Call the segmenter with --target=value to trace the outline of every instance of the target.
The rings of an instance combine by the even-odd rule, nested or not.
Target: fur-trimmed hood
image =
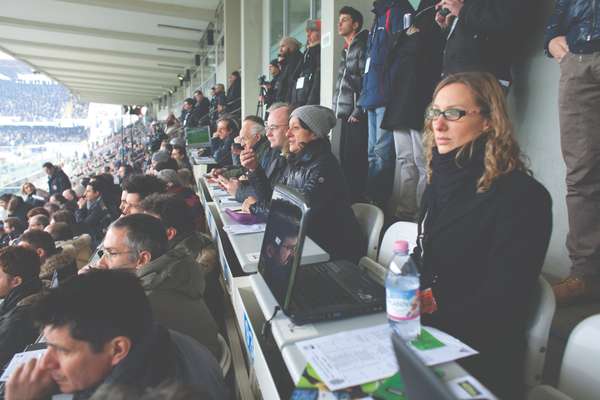
[[[86,265],[89,261],[91,257],[92,253],[92,237],[88,234],[83,234],[70,240],[57,242],[57,246],[62,247],[63,251],[72,254],[76,259],[77,269],[79,269]]]
[[[45,281],[52,280],[55,271],[59,271],[58,272],[60,276],[63,269],[67,268],[76,269],[76,257],[75,253],[73,249],[68,250],[60,249],[58,253],[50,257],[41,265],[40,270],[40,278]]]

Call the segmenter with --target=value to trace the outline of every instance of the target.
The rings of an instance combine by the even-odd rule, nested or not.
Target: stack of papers
[[[216,164],[216,160],[212,157],[202,156],[193,156],[194,162],[197,164]]]
[[[236,235],[237,234],[242,234],[257,233],[264,232],[266,228],[266,223],[260,224],[244,225],[240,224],[224,225],[223,228],[224,231],[230,234]]]
[[[391,329],[387,323],[371,327],[342,332],[336,334],[303,341],[297,343],[298,348],[329,389],[333,391],[374,381],[389,377],[395,374],[398,370],[397,362],[391,341]],[[410,344],[415,351],[428,366],[444,363],[478,353],[457,339],[436,329],[428,327],[421,330],[422,334]]]

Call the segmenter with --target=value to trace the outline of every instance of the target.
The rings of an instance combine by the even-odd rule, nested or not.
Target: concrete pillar
[[[257,80],[258,76],[262,74],[262,59],[263,15],[262,0],[245,0],[242,2],[241,15],[241,32],[244,32],[240,39],[241,43],[242,87],[241,93],[242,99],[242,118],[250,114],[254,115],[256,111],[257,100],[259,93]]]
[[[224,70],[221,70],[221,74],[217,74],[217,83],[223,83],[227,89],[228,84],[227,78],[232,71],[240,69],[241,65],[241,39],[241,16],[240,12],[241,4],[241,0],[224,0],[224,52],[225,50],[223,66]],[[222,75],[223,71],[225,74],[224,78]]]
[[[363,29],[367,29],[371,24],[374,16],[371,12],[372,4],[363,0],[334,0],[332,1],[322,1],[321,6],[322,34],[321,39],[321,79],[320,102],[322,106],[332,107],[332,99],[334,94],[337,77],[337,69],[339,64],[344,42],[337,32],[338,13],[341,8],[346,5],[354,7],[362,13],[364,18]]]

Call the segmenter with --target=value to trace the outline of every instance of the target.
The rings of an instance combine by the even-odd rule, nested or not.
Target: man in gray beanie
[[[327,135],[336,123],[335,116],[330,108],[314,105],[298,107],[291,113],[287,135],[290,147],[290,154],[288,158],[288,166],[276,183],[284,184],[301,192],[307,199],[311,208],[311,218],[308,228],[308,235],[331,255],[332,259],[341,258],[357,262],[366,252],[366,242],[350,205],[346,181],[339,164],[332,152]],[[242,208],[254,214],[266,216],[272,193],[271,186],[264,174],[250,173],[249,178],[256,191],[257,198],[248,198],[243,204]]]
[[[326,107],[318,105],[306,105],[296,108],[291,114],[290,118],[296,117],[304,123],[308,128],[311,131],[318,137],[327,138],[327,135],[336,124],[336,118],[332,110]]]

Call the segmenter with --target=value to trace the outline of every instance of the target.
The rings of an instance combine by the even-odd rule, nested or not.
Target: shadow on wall
[[[555,61],[545,56],[543,49],[543,37],[545,24],[554,6],[554,0],[533,0],[531,16],[528,18],[531,34],[524,39],[524,44],[513,70],[514,81],[509,97],[509,108],[518,140],[523,152],[528,156],[534,177],[543,183],[550,193],[553,201],[553,231],[543,272],[558,278],[568,274],[570,270],[570,263],[565,246],[565,240],[568,229],[565,197],[566,193],[565,178],[565,168],[560,149],[560,136],[558,114],[558,93],[559,67]]]

